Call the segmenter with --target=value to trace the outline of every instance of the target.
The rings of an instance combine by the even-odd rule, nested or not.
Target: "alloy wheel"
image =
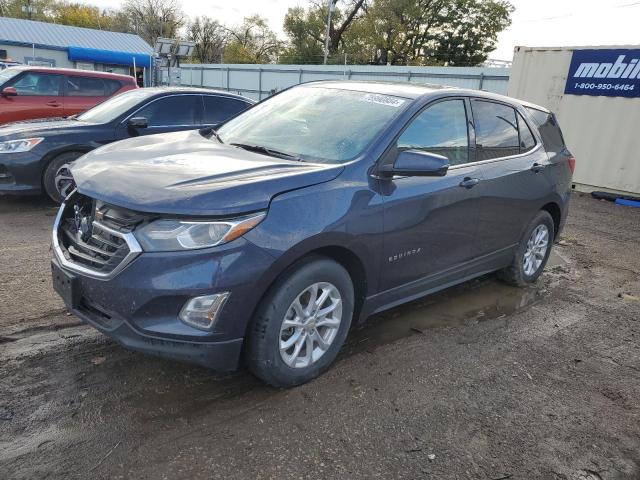
[[[545,258],[549,244],[549,230],[547,226],[543,224],[536,227],[532,232],[528,241],[524,255],[523,262],[523,267],[524,273],[528,276],[533,276],[538,270],[542,264]]]
[[[66,198],[76,185],[70,171],[71,163],[65,163],[58,168],[55,175],[54,180],[54,184],[56,189],[62,198]]]
[[[281,324],[279,340],[279,349],[281,357],[288,366],[294,368],[304,368],[310,366],[325,354],[337,336],[342,318],[342,298],[340,292],[333,284],[326,282],[317,282],[308,287],[299,294],[290,305]]]

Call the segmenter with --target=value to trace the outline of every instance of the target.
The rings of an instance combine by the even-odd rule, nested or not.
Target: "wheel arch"
[[[556,240],[560,228],[562,217],[562,211],[559,205],[555,202],[550,202],[542,206],[541,210],[548,212],[551,216],[553,220],[554,226],[554,240]]]
[[[291,268],[303,260],[317,256],[331,259],[343,267],[351,278],[354,289],[354,308],[352,325],[356,325],[363,310],[369,284],[366,265],[360,252],[343,244],[339,245],[334,242],[303,249],[299,246],[276,260],[273,266],[263,279],[267,286],[254,306],[252,313],[245,329],[245,342],[252,327],[256,313],[263,301],[277,281],[289,272]]]
[[[80,144],[74,145],[68,145],[61,147],[55,148],[45,154],[42,158],[40,162],[40,180],[42,191],[45,191],[44,186],[44,180],[45,172],[49,164],[57,157],[63,154],[68,153],[77,152],[83,154],[85,154],[95,149],[96,147]]]

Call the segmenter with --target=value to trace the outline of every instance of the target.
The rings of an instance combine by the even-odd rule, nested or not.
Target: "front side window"
[[[356,158],[368,147],[391,120],[404,110],[409,102],[406,98],[382,94],[318,86],[299,86],[283,92],[268,99],[229,121],[218,130],[219,137],[224,143],[260,146],[294,156],[306,161],[330,163],[342,163]]]
[[[84,96],[90,97],[103,96],[105,95],[105,87],[102,79],[98,78],[73,76],[67,77],[66,90],[66,95],[71,97]]]
[[[250,106],[247,102],[238,99],[227,97],[206,95],[203,97],[204,101],[204,113],[203,124],[215,124],[220,123],[236,115]]]
[[[469,162],[469,147],[466,112],[464,100],[449,100],[440,102],[427,108],[414,119],[398,139],[397,146],[398,150],[414,149],[442,155],[448,158],[452,166]]]
[[[19,96],[60,96],[60,84],[61,76],[34,72],[29,72],[14,81],[10,86],[13,86],[16,90]]]
[[[197,116],[200,110],[200,97],[197,95],[175,95],[173,96],[165,97],[154,101],[133,115],[136,117],[143,117],[147,119],[149,127],[158,126],[186,126],[195,125]]]
[[[516,112],[513,108],[506,105],[486,101],[474,100],[472,104],[475,125],[476,137],[477,161],[486,160],[520,154],[518,127],[516,117]]]
[[[77,117],[77,120],[94,123],[107,123],[114,120],[136,106],[140,104],[145,100],[155,94],[153,90],[142,89],[126,91],[99,104]]]

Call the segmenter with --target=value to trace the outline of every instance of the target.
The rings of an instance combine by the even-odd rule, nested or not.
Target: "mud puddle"
[[[393,342],[411,335],[426,333],[430,329],[438,327],[448,327],[504,318],[537,302],[548,293],[543,277],[536,285],[524,288],[512,287],[500,281],[493,275],[489,275],[462,284],[370,317],[360,328],[351,332],[347,342],[349,352],[353,353]],[[558,252],[552,250],[544,276],[558,267],[566,268],[569,262]]]

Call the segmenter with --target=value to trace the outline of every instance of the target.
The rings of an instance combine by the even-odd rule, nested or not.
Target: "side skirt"
[[[449,269],[376,294],[367,298],[364,303],[358,322],[363,322],[369,316],[453,286],[470,280],[505,267],[511,263],[517,244],[508,247]]]

